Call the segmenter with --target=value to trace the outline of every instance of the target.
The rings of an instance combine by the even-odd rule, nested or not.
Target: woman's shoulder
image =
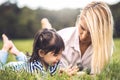
[[[57,32],[62,38],[64,41],[65,42],[70,39],[73,33],[75,32],[76,28],[77,27],[67,27],[69,28],[65,28],[58,31]]]
[[[64,28],[56,32],[59,34],[65,34],[63,33],[69,34],[69,32],[73,32],[76,28],[77,27],[66,27],[68,28]]]

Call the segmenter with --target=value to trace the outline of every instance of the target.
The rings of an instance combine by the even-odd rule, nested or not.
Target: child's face
[[[52,66],[56,64],[57,62],[58,64],[58,62],[61,58],[62,53],[62,49],[61,52],[60,50],[58,54],[54,54],[54,52],[49,52],[43,56],[43,58],[44,62]]]

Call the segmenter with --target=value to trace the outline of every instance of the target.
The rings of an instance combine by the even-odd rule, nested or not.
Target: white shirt
[[[91,57],[93,52],[92,51],[92,45],[89,46],[82,57],[81,58],[81,53],[79,43],[79,33],[78,35],[79,31],[78,33],[78,27],[71,27],[63,29],[59,31],[58,30],[58,34],[63,38],[65,45],[65,50],[64,50],[62,55],[60,67],[65,67],[63,68],[70,66],[70,65],[73,66],[77,65],[77,63],[81,63],[84,68],[86,67],[91,69]]]

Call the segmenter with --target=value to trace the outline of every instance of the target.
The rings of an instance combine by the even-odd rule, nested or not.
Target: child
[[[34,38],[33,49],[32,55],[29,60],[25,61],[24,60],[19,62],[11,62],[6,65],[9,66],[7,65],[12,66],[14,66],[14,69],[18,70],[23,69],[27,70],[29,72],[34,73],[36,70],[44,75],[44,73],[45,75],[47,71],[48,72],[52,75],[54,74],[57,69],[58,64],[62,54],[62,50],[63,51],[65,47],[64,48],[64,43],[61,37],[52,29],[43,29],[39,31],[38,31],[35,36]],[[7,51],[12,51],[10,50],[14,48],[11,47],[13,47],[11,42],[9,40],[9,47]],[[3,54],[2,51],[0,54]],[[2,59],[0,59],[1,61],[2,63]],[[5,43],[4,39],[3,40]]]

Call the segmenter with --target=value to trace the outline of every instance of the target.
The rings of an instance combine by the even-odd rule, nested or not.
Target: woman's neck
[[[81,57],[82,57],[87,49],[91,44],[91,42],[81,42],[80,40],[79,45],[80,45]]]

